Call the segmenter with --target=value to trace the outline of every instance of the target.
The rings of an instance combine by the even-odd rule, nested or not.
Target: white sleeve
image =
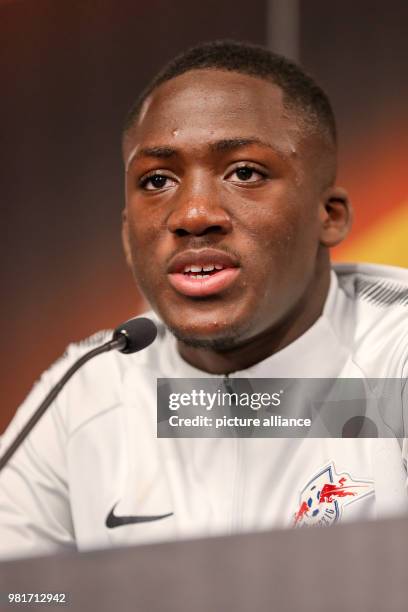
[[[408,412],[408,359],[403,368],[402,373],[402,409],[404,421],[404,425],[405,429],[404,435],[408,436],[407,428],[408,424],[404,418]],[[402,448],[402,457],[406,472],[408,473],[408,439],[406,436],[403,441]],[[408,477],[407,475],[406,485],[408,490]]]
[[[0,474],[0,559],[43,554],[75,548],[74,533],[70,510],[66,457],[66,431],[62,414],[58,409],[58,398],[43,416]],[[37,383],[18,411],[5,433],[1,438],[0,453],[2,455],[53,385],[68,367],[66,358],[53,366]]]

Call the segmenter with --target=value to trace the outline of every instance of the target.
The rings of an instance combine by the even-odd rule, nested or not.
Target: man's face
[[[307,136],[295,114],[283,107],[281,88],[261,79],[237,73],[215,70],[189,71],[161,85],[146,99],[138,120],[125,142],[124,151],[127,168],[124,231],[125,250],[140,288],[154,309],[179,338],[196,345],[225,347],[241,344],[271,329],[296,308],[315,277],[320,244],[322,201],[324,188],[319,159],[317,135]]]

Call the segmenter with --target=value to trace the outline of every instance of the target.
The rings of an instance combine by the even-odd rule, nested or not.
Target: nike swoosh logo
[[[173,515],[173,512],[168,513],[161,515],[152,515],[124,516],[118,516],[114,514],[114,510],[117,504],[115,504],[108,515],[105,523],[107,528],[114,528],[120,526],[131,524],[140,523],[151,522],[166,518]]]

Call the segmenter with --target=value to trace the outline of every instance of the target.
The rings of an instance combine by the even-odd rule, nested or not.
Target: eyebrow
[[[282,156],[282,152],[278,150],[273,146],[257,137],[234,137],[236,138],[222,139],[209,143],[209,150],[216,152],[223,152],[230,151],[254,144],[271,149],[277,155]],[[178,154],[178,150],[176,148],[168,146],[156,146],[152,147],[145,147],[137,151],[133,151],[130,156],[127,163],[127,169],[133,160],[144,157],[149,157],[157,159],[168,159]]]
[[[228,151],[251,145],[255,144],[272,149],[272,150],[276,151],[276,149],[266,142],[257,137],[235,137],[237,138],[223,139],[210,144],[210,149],[217,152]]]
[[[163,159],[167,159],[177,153],[176,149],[168,146],[158,146],[154,147],[146,147],[139,150],[134,156],[135,158],[144,157],[151,157]]]

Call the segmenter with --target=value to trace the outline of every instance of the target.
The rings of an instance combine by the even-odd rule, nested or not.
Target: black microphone
[[[121,352],[127,354],[133,353],[142,350],[151,344],[155,339],[157,335],[157,327],[150,319],[143,317],[132,319],[118,326],[114,331],[112,339],[108,344],[118,342],[117,346],[112,346],[112,348],[116,348]],[[105,350],[111,350],[110,348]]]
[[[49,406],[56,398],[64,386],[77,370],[88,361],[98,355],[116,349],[123,353],[128,354],[142,350],[151,344],[155,339],[157,335],[157,330],[156,326],[150,319],[143,317],[139,317],[128,321],[122,324],[115,329],[111,340],[100,346],[91,350],[79,358],[68,370],[60,380],[50,391],[39,407],[33,414],[27,423],[0,459],[0,471],[1,471],[44,413]]]

